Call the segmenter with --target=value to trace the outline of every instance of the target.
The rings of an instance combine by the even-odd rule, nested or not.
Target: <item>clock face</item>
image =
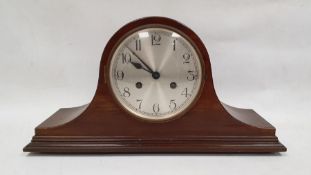
[[[201,60],[192,44],[182,35],[175,31],[159,27],[143,29],[135,32],[125,37],[118,45],[111,58],[109,65],[109,83],[113,94],[122,107],[131,114],[137,117],[154,121],[165,120],[184,114],[192,105],[196,100],[199,94],[202,84],[202,77],[203,69]]]

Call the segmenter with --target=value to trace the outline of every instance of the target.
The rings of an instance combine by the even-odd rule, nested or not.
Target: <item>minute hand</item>
[[[130,52],[145,66],[149,71],[152,75],[154,72],[140,57],[128,47],[127,47]]]

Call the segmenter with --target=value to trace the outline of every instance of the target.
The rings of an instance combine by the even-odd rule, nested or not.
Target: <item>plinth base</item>
[[[286,148],[274,137],[203,137],[197,138],[193,137],[171,138],[140,139],[136,138],[116,138],[94,137],[34,137],[31,143],[24,148],[24,151],[29,152],[56,153],[260,153],[279,152],[286,151]]]

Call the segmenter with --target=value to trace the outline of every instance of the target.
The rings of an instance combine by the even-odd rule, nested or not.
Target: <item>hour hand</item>
[[[127,47],[130,52],[142,63],[145,67],[142,67],[141,63],[140,65],[141,68],[136,68],[139,69],[140,69],[143,68],[141,69],[143,69],[151,73],[151,74],[154,73],[152,69],[151,70],[150,66],[147,65],[137,54],[128,47]],[[134,66],[136,67],[135,64]]]
[[[145,68],[139,63],[134,62],[130,61],[131,64],[137,69],[142,69],[152,74],[152,73],[154,73],[149,70]]]

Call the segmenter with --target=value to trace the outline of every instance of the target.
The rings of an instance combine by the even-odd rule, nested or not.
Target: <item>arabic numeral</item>
[[[125,86],[124,91],[122,95],[125,97],[130,97],[131,93],[130,95],[130,90],[127,86],[126,88]]]
[[[115,75],[117,80],[123,80],[124,76],[124,72],[122,71],[116,71],[116,74]]]
[[[157,114],[160,110],[159,104],[158,103],[154,103],[156,104],[153,104],[153,112]]]
[[[161,37],[158,33],[154,33],[156,34],[152,34],[151,37],[151,41],[152,45],[160,45]]]
[[[173,51],[177,50],[176,49],[176,40],[173,40]]]
[[[188,71],[187,80],[192,81],[198,78],[198,76],[196,72],[194,71]]]
[[[136,102],[138,102],[138,109],[141,109],[141,105],[143,100],[141,99],[137,99]]]
[[[122,62],[123,64],[127,64],[131,62],[131,54],[129,53],[122,53]]]
[[[188,88],[186,88],[182,91],[181,95],[183,95],[187,98],[189,96],[190,96],[192,95],[188,93]]]
[[[136,47],[136,51],[141,51],[141,39],[140,41],[139,39],[135,41]]]
[[[183,64],[191,63],[190,62],[190,57],[191,57],[189,53],[185,53],[184,55],[183,53]]]
[[[170,102],[169,106],[171,110],[175,110],[177,105],[175,101],[175,98],[174,100],[170,100]]]

